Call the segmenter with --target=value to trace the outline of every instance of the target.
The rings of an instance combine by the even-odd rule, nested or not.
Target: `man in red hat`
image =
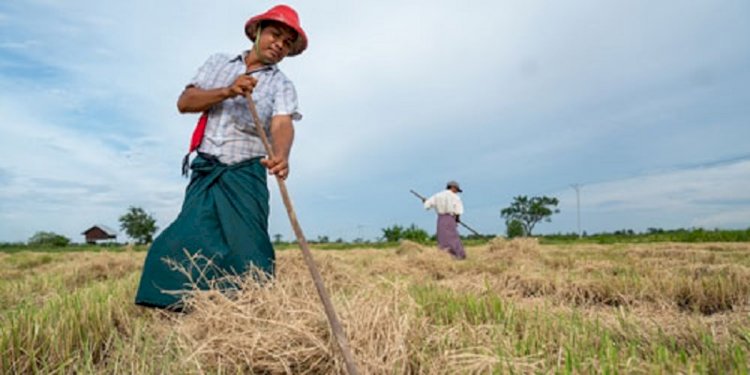
[[[182,305],[179,291],[196,287],[203,289],[216,285],[230,289],[238,288],[231,282],[226,282],[224,275],[243,275],[253,266],[271,277],[274,273],[275,254],[268,233],[269,194],[265,178],[268,172],[286,180],[289,174],[289,156],[294,136],[293,121],[301,119],[294,85],[276,66],[286,57],[298,55],[306,49],[308,41],[295,10],[281,4],[246,21],[244,32],[253,44],[251,49],[238,54],[215,54],[208,59],[180,95],[177,104],[180,113],[204,113],[194,133],[190,151],[196,148],[198,153],[190,165],[191,175],[181,211],[176,220],[155,239],[148,253],[135,302],[141,305],[180,310]],[[268,158],[249,111],[245,95],[250,93],[273,148],[275,158]]]

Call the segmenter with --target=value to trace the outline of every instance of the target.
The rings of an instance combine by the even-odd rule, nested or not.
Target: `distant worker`
[[[448,251],[455,259],[465,259],[466,255],[457,228],[460,218],[463,213],[463,205],[458,193],[463,192],[456,181],[449,181],[444,191],[435,194],[429,198],[423,199],[424,207],[428,210],[434,208],[438,215],[437,224],[437,240],[439,248]]]

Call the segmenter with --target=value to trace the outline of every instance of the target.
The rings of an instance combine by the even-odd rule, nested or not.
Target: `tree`
[[[508,238],[520,237],[524,237],[524,229],[523,225],[520,221],[515,219],[511,219],[506,221],[506,234]]]
[[[27,243],[31,246],[42,246],[61,247],[65,247],[72,241],[66,237],[52,232],[38,231],[31,237],[29,239]]]
[[[559,213],[559,209],[556,208],[559,202],[557,198],[544,196],[538,197],[516,196],[510,206],[501,210],[501,217],[505,218],[507,224],[515,220],[519,221],[523,228],[523,236],[531,236],[534,226],[541,221],[550,222],[552,214]]]
[[[152,242],[154,234],[158,228],[155,224],[156,220],[141,208],[131,206],[126,214],[123,215],[118,219],[121,224],[121,229],[125,231],[128,236],[136,240],[138,244],[144,244]]]
[[[388,242],[397,242],[403,239],[424,243],[428,241],[430,237],[428,233],[414,224],[411,224],[409,227],[405,228],[399,225],[394,225],[390,227],[381,229],[383,233],[383,238]]]
[[[280,244],[282,240],[283,236],[283,235],[278,233],[273,235],[274,239],[274,244]]]
[[[424,230],[418,227],[414,224],[411,224],[411,226],[403,230],[401,234],[401,238],[412,241],[422,243],[426,243],[429,238],[429,234]]]
[[[383,233],[383,238],[388,242],[398,242],[402,237],[402,233],[404,228],[399,225],[394,225],[391,227],[381,229]]]

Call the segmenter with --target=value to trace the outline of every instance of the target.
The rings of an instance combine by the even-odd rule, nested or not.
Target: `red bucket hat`
[[[307,47],[308,40],[306,35],[300,25],[298,14],[294,9],[286,5],[277,5],[262,14],[257,15],[249,19],[245,26],[245,33],[251,40],[255,41],[259,23],[262,21],[275,21],[286,25],[296,31],[297,37],[290,51],[289,56],[294,56],[303,52]]]

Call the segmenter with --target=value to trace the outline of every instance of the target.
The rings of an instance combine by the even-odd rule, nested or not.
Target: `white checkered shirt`
[[[198,151],[217,156],[222,163],[233,164],[252,158],[267,155],[262,142],[255,130],[255,124],[249,111],[246,99],[242,95],[220,102],[210,109],[204,137]],[[298,111],[297,95],[293,84],[274,64],[251,75],[259,80],[252,93],[258,114],[268,134],[271,118],[277,115],[291,115],[293,120],[300,120],[302,116]],[[195,86],[202,89],[212,89],[226,87],[232,84],[236,77],[245,73],[246,66],[244,60],[248,50],[239,55],[217,54],[210,56],[187,86]]]

